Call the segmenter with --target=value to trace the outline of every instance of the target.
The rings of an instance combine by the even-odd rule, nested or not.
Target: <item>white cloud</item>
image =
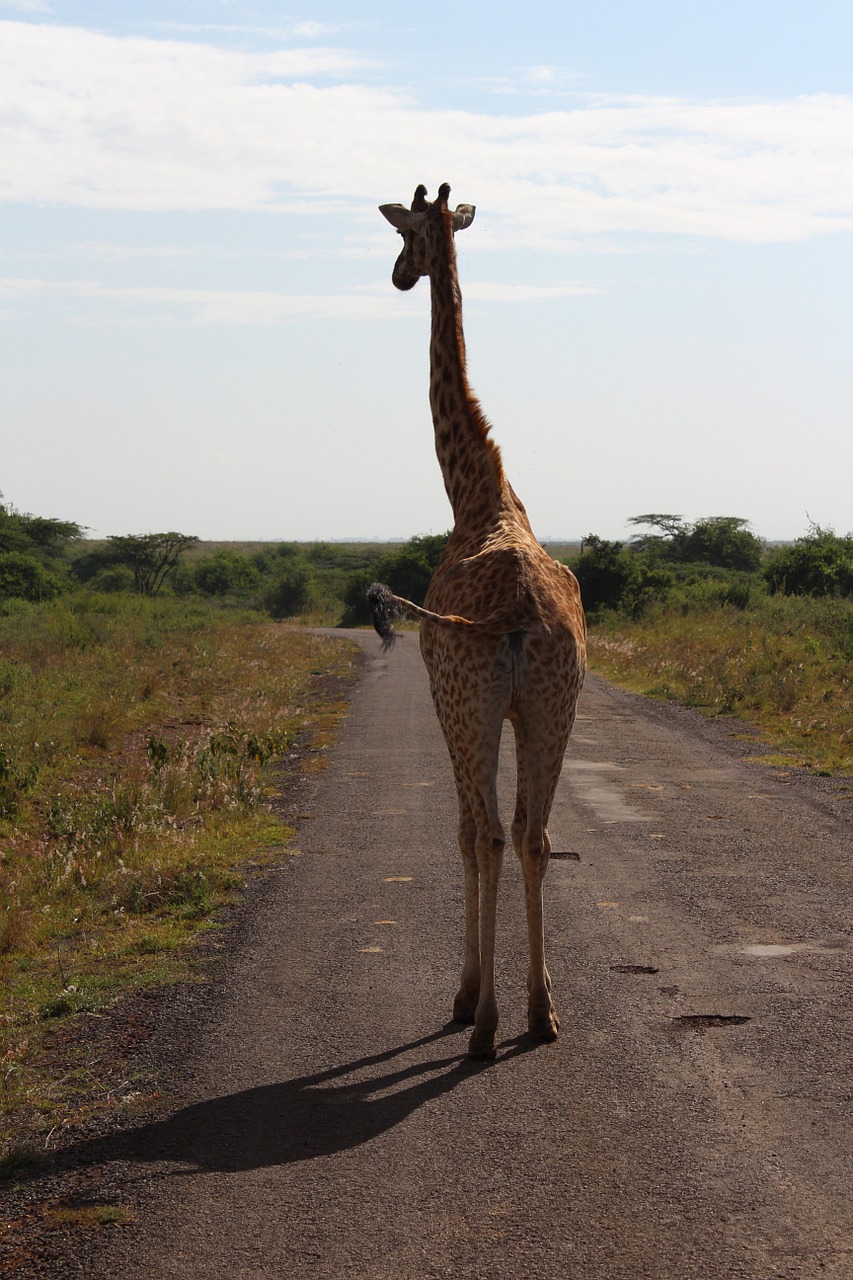
[[[117,321],[189,324],[268,325],[296,318],[351,319],[385,319],[395,316],[411,317],[427,310],[428,292],[420,291],[413,304],[410,298],[402,300],[388,288],[387,281],[377,282],[347,294],[289,294],[272,291],[241,291],[160,286],[115,287],[88,280],[64,281],[9,277],[0,279],[0,309],[24,305],[29,300],[46,302],[84,322]],[[471,282],[466,286],[466,298],[474,302],[519,303],[600,293],[599,287],[582,282],[556,282],[546,285],[510,285],[485,281]]]
[[[471,281],[465,284],[465,299],[482,301],[519,303],[588,295],[600,293],[601,287],[589,283],[576,281],[556,282],[547,285],[525,284],[517,285],[483,281]]]
[[[667,233],[757,242],[794,240],[853,227],[853,98],[821,94],[781,101],[700,102],[681,99],[578,97],[570,107],[520,116],[423,109],[401,93],[357,83],[364,64],[344,51],[314,46],[248,54],[185,41],[120,39],[74,28],[11,22],[0,24],[0,200],[123,210],[266,210],[328,213],[345,209],[350,219],[383,200],[406,200],[417,181],[465,180],[454,194],[490,211],[479,245],[563,249],[581,237]]]
[[[58,282],[34,278],[0,278],[0,312],[25,305],[28,300],[51,303],[65,314],[83,322],[187,324],[269,325],[296,318],[349,319],[388,318],[393,315],[412,315],[415,309],[402,305],[392,292],[379,293],[295,295],[268,291],[235,291],[162,286],[112,287],[84,280]]]
[[[243,24],[205,23],[193,23],[159,20],[152,24],[154,28],[177,33],[208,34],[226,35],[231,34],[261,36],[280,40],[303,39],[314,39],[334,34],[342,29],[329,23],[315,22],[300,22],[285,26],[281,25],[273,27]]]
[[[314,21],[305,21],[294,24],[293,29],[293,34],[297,36],[311,39],[333,34],[340,29],[329,23]]]

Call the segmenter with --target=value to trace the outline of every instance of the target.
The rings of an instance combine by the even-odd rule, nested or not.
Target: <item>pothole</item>
[[[628,964],[617,964],[610,966],[611,971],[616,973],[632,975],[653,975],[659,972],[658,968],[650,965]]]
[[[552,851],[549,858],[556,859],[580,861],[580,853],[573,851]]]

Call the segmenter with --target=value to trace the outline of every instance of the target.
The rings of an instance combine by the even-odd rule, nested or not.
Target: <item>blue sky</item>
[[[389,280],[399,241],[376,208],[450,181],[453,201],[477,205],[475,223],[458,238],[470,377],[501,445],[508,472],[541,539],[628,536],[627,516],[647,511],[742,516],[767,539],[796,538],[812,522],[853,529],[853,8],[848,1],[720,0],[466,4],[314,3],[300,7],[220,0],[102,3],[0,0],[0,489],[18,509],[79,521],[95,536],[172,528],[209,539],[394,538],[447,529],[451,518],[433,451],[427,396],[428,286],[397,295]]]

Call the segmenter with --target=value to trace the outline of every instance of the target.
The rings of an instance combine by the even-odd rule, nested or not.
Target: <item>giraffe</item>
[[[421,184],[411,206],[384,204],[379,210],[404,239],[391,279],[398,289],[409,290],[424,275],[431,281],[430,397],[437,455],[454,518],[454,526],[421,608],[374,583],[367,594],[384,648],[394,642],[393,616],[405,610],[421,619],[420,645],[435,708],[451,759],[458,799],[458,842],[465,873],[465,944],[461,982],[453,1004],[453,1020],[474,1024],[467,1051],[471,1058],[494,1058],[498,1012],[495,990],[495,919],[505,837],[498,812],[496,777],[503,721],[509,719],[515,734],[518,786],[510,837],[523,869],[529,942],[528,1031],[535,1040],[554,1041],[559,1027],[544,950],[543,883],[551,849],[547,825],[585,671],[586,626],[577,582],[570,570],[550,557],[534,536],[524,507],[510,485],[488,422],[468,383],[454,233],[471,225],[476,209],[469,204],[448,209],[449,185],[443,184],[432,203]]]

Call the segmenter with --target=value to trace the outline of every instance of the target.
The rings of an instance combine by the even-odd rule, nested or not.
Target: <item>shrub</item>
[[[86,580],[86,585],[94,591],[109,593],[132,591],[134,587],[134,578],[132,570],[128,566],[117,564],[102,567]]]
[[[582,554],[570,564],[579,582],[585,611],[593,615],[603,610],[621,610],[631,617],[639,617],[652,603],[659,603],[666,599],[673,582],[671,571],[659,562],[655,554],[635,551],[626,547],[622,542],[605,540],[591,534],[584,537]]]
[[[631,558],[622,542],[604,540],[592,533],[583,538],[581,555],[571,563],[571,567],[579,582],[584,608],[591,612],[606,608],[617,609],[620,605],[631,575]]]
[[[307,568],[296,561],[279,570],[276,578],[263,594],[262,602],[264,607],[274,618],[281,619],[295,616],[307,607],[311,596],[311,577]]]
[[[380,581],[388,585],[393,593],[422,606],[429,585],[448,540],[449,534],[435,535],[419,535],[410,539],[397,550],[386,554],[377,563],[374,569],[353,573],[344,592],[344,610],[342,626],[355,626],[368,624],[372,619],[364,597],[371,582]]]
[[[223,596],[228,594],[245,595],[258,585],[259,571],[255,564],[248,558],[231,551],[221,551],[197,561],[193,569],[193,583],[201,593],[210,596]]]
[[[7,597],[19,598],[30,601],[42,601],[54,598],[62,589],[63,585],[59,577],[48,569],[32,555],[15,551],[0,553],[0,598]]]
[[[688,563],[703,564],[729,570],[754,571],[759,568],[763,551],[763,541],[747,529],[748,521],[742,518],[726,516],[705,517],[690,525],[679,515],[650,513],[629,518],[629,523],[638,526],[648,525],[661,532],[639,535],[633,542],[632,549],[674,563]]]
[[[770,591],[775,594],[823,596],[832,595],[853,596],[853,536],[841,537],[832,530],[812,524],[808,534],[796,540],[793,545],[781,548],[774,552],[764,570],[764,577]]]
[[[761,540],[746,528],[746,521],[733,517],[709,517],[696,522],[683,539],[679,550],[681,558],[687,561],[705,563],[729,570],[754,571],[760,567],[763,545]]]

